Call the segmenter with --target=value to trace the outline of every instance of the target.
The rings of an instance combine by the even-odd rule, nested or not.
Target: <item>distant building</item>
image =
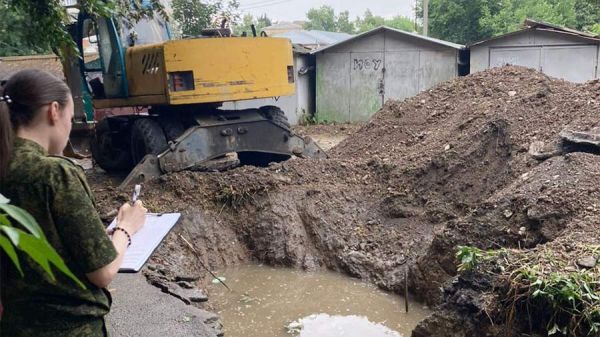
[[[59,78],[64,79],[63,68],[59,58],[55,55],[35,55],[31,56],[0,57],[0,80],[6,80],[13,74],[19,71],[27,69],[38,69],[48,71]]]
[[[463,65],[464,46],[383,26],[317,50],[312,53],[316,56],[316,115],[319,120],[343,122],[368,120],[389,99],[402,99],[413,96],[437,84],[457,77]]]
[[[337,43],[352,37],[352,35],[345,33],[330,32],[314,30],[300,30],[298,31],[289,31],[289,32],[272,35],[274,37],[282,37],[290,39],[293,44],[300,45],[311,50],[313,50]]]
[[[600,77],[600,36],[570,29],[546,23],[530,20],[526,20],[523,29],[469,45],[471,53],[470,61],[472,73],[483,70],[508,64],[524,66],[541,71],[550,76],[576,82],[583,82]]]
[[[78,1],[76,0],[60,0],[60,4],[63,6],[76,6]]]
[[[298,31],[303,29],[303,26],[299,24],[295,23],[287,22],[280,22],[264,28],[263,27],[263,31],[269,36],[272,36],[285,33],[292,31]]]

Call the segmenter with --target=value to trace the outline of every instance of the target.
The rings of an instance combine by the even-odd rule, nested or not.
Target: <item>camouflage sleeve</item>
[[[117,253],[112,242],[106,233],[104,227],[94,206],[93,200],[83,172],[79,172],[77,167],[69,163],[60,165],[51,182],[53,194],[51,200],[51,212],[55,225],[63,243],[69,253],[84,273],[90,273],[109,264],[117,257]]]

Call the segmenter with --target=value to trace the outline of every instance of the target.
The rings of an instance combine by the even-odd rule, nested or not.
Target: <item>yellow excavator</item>
[[[66,77],[78,104],[76,122],[87,124],[94,120],[93,112],[118,110],[118,114],[104,118],[96,123],[91,143],[92,156],[97,164],[107,171],[132,170],[121,186],[146,180],[166,173],[192,169],[207,169],[218,158],[237,152],[235,163],[259,165],[285,160],[291,156],[324,157],[322,150],[311,141],[294,134],[283,111],[273,105],[243,110],[222,110],[221,105],[225,102],[284,96],[295,92],[295,77],[291,42],[286,39],[255,36],[256,32],[246,37],[234,37],[228,28],[205,29],[200,37],[172,40],[168,24],[161,17],[145,18],[133,24],[114,18],[94,17],[79,11],[77,20],[69,28],[81,54],[70,59],[64,67]]]

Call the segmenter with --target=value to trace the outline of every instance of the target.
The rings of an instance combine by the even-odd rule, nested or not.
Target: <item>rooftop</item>
[[[59,78],[63,79],[64,77],[62,65],[59,58],[54,55],[36,55],[32,56],[0,57],[0,80],[6,80],[16,72],[27,69],[36,69],[48,71]]]
[[[370,35],[383,31],[390,32],[412,38],[423,40],[451,48],[458,49],[464,49],[465,46],[458,44],[425,36],[412,32],[408,32],[385,26],[381,26],[371,30],[351,37],[342,41],[327,46],[314,51],[313,54],[322,52],[326,50],[349,42]]]
[[[328,32],[324,31],[312,30],[302,30],[298,31],[292,31],[276,34],[272,36],[276,37],[280,37],[287,38],[294,44],[305,46],[314,46],[312,49],[337,43],[352,37],[352,35],[345,33]]]
[[[534,20],[530,19],[525,19],[522,29],[512,32],[493,37],[482,41],[479,41],[469,45],[469,47],[474,46],[481,45],[486,43],[492,41],[506,37],[511,36],[522,33],[526,31],[535,30],[543,31],[552,32],[565,35],[568,35],[594,41],[600,42],[600,36],[587,32],[579,31],[572,29],[549,23]]]

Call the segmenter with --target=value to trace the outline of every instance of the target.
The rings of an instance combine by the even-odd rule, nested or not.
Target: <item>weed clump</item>
[[[509,332],[518,317],[521,322],[522,315],[527,315],[530,333],[539,332],[549,336],[585,336],[594,337],[600,335],[600,266],[597,262],[593,265],[582,266],[577,262],[584,256],[596,262],[600,256],[600,245],[579,245],[563,244],[562,247],[554,247],[541,246],[528,250],[514,250],[484,251],[474,247],[460,246],[456,254],[459,261],[458,268],[460,272],[475,270],[479,272],[494,274],[497,278],[497,289],[505,293],[503,306],[505,310],[504,322]]]

